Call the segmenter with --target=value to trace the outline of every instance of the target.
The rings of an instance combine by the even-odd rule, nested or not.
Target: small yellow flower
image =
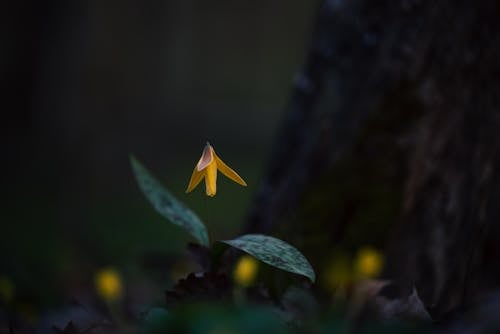
[[[13,300],[15,292],[15,288],[14,285],[10,279],[6,277],[2,276],[0,276],[0,301],[2,301],[8,304],[9,303]]]
[[[382,269],[384,260],[382,255],[376,250],[372,248],[368,247],[364,247],[359,250],[355,262],[355,270],[357,275],[362,278],[372,278],[377,277],[380,273]]]
[[[248,255],[245,255],[240,258],[235,267],[233,275],[234,279],[239,286],[247,287],[251,285],[254,281],[256,277],[258,269],[258,264],[257,260],[252,257]]]
[[[324,286],[328,291],[333,292],[337,291],[338,289],[342,289],[349,285],[352,279],[351,263],[349,259],[346,255],[342,254],[333,254],[329,256],[330,258],[324,269],[322,277],[323,278],[322,282]]]
[[[205,177],[206,193],[209,196],[215,196],[216,192],[217,170],[218,170],[227,177],[237,183],[243,186],[247,185],[243,179],[232,169],[223,162],[216,154],[212,146],[207,142],[206,146],[204,149],[201,157],[194,169],[186,191],[186,193],[191,192]]]
[[[122,282],[121,278],[119,274],[116,270],[112,269],[102,269],[96,273],[95,278],[95,285],[98,295],[103,299],[107,301],[112,301],[116,300],[121,297],[122,293]]]

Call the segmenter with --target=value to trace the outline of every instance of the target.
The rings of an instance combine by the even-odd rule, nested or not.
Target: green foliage
[[[235,239],[222,241],[224,243],[241,250],[251,255],[265,263],[277,268],[293,273],[305,276],[313,282],[315,281],[315,272],[306,258],[296,248],[281,240],[270,236],[254,234],[247,234],[239,237]]]
[[[159,214],[174,224],[179,226],[187,231],[203,245],[208,246],[209,244],[208,234],[205,226],[198,216],[177,199],[158,182],[152,175],[138,160],[131,156],[130,159],[133,170],[138,183],[142,191]]]
[[[232,307],[222,304],[192,304],[177,308],[170,313],[165,310],[161,312],[154,308],[154,317],[147,316],[143,329],[143,333],[147,334],[164,333],[191,333],[195,334],[212,333],[239,333],[243,334],[264,333],[289,333],[290,329],[285,324],[282,318],[277,315],[277,311],[268,307]]]
[[[418,324],[407,324],[400,322],[379,322],[373,321],[355,322],[347,320],[341,309],[333,309],[320,311],[315,308],[308,309],[309,313],[297,318],[292,312],[274,307],[253,305],[232,306],[222,303],[195,303],[183,305],[170,311],[160,308],[153,308],[146,316],[139,333],[147,334],[174,333],[197,334],[228,333],[251,334],[255,333],[292,334],[315,333],[319,334],[336,333],[346,334],[351,333],[372,334],[376,333],[409,334],[426,333],[426,327]]]

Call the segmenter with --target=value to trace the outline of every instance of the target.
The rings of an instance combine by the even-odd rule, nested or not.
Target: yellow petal
[[[214,161],[206,167],[205,171],[205,175],[206,193],[209,196],[215,196],[216,192],[217,170],[217,165],[215,161]]]
[[[201,157],[199,161],[196,166],[198,171],[200,171],[204,169],[208,166],[213,163],[214,157],[214,151],[212,146],[208,143],[207,144],[204,149]]]
[[[228,166],[219,158],[215,152],[213,152],[217,166],[220,172],[233,181],[243,186],[247,186],[246,182],[232,169]]]
[[[355,261],[355,268],[358,275],[363,278],[373,278],[378,276],[382,270],[384,261],[383,257],[381,253],[375,249],[368,247],[362,247],[358,252],[357,257]]]
[[[248,255],[243,255],[238,261],[234,270],[233,275],[235,281],[240,285],[244,287],[250,286],[254,282],[257,275],[259,265],[256,259]]]
[[[116,300],[121,297],[123,288],[121,278],[119,274],[116,270],[112,269],[105,269],[98,271],[95,277],[95,283],[98,295],[102,298],[107,301],[112,301]]]
[[[198,171],[196,166],[195,166],[188,186],[186,190],[186,194],[190,192],[200,183],[204,176],[204,172],[202,172]]]

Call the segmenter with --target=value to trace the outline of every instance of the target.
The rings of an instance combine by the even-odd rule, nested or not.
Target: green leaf
[[[296,248],[281,240],[270,236],[254,234],[249,234],[238,237],[236,239],[220,241],[233,247],[241,250],[253,256],[259,260],[265,263],[280,269],[308,277],[313,283],[315,280],[315,273],[309,262],[307,260]]]
[[[152,175],[135,157],[131,156],[130,159],[135,176],[141,190],[156,210],[161,215],[172,223],[181,227],[187,231],[199,241],[203,246],[209,246],[209,241],[207,231],[205,226],[196,214],[179,201],[156,180]]]

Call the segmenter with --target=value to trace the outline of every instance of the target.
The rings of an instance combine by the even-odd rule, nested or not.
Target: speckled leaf
[[[132,156],[130,156],[131,164],[139,186],[144,194],[156,210],[161,215],[172,223],[181,227],[187,231],[199,241],[203,245],[208,246],[209,242],[206,227],[194,212],[187,208],[183,203],[179,201],[156,180],[149,171]]]
[[[305,276],[309,278],[313,283],[315,280],[315,272],[305,257],[294,247],[279,239],[270,236],[254,234],[249,234],[238,237],[236,239],[220,241],[241,250],[253,256],[259,260],[265,263],[280,269]]]

